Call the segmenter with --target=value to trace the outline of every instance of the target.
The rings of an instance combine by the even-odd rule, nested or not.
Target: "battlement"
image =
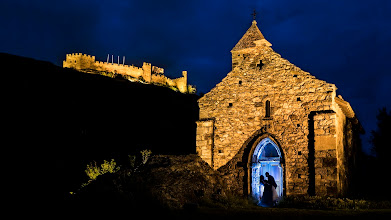
[[[95,62],[95,56],[93,56],[81,53],[71,53],[73,54],[68,54],[66,55],[66,59],[67,60],[63,61],[63,67],[78,69],[78,70],[83,69],[90,69],[93,65]]]
[[[109,73],[113,76],[117,74],[121,75],[125,78],[131,79],[131,78],[149,83],[168,86],[176,89],[183,93],[189,92],[187,82],[187,71],[182,71],[182,77],[175,79],[171,79],[165,76],[164,75],[164,69],[159,67],[154,66],[150,63],[144,62],[141,68],[133,65],[128,65],[111,62],[96,61],[94,56],[81,53],[73,53],[71,54],[66,54],[66,60],[63,61],[63,68],[72,68],[81,71],[85,72],[89,72],[94,71],[98,73]],[[192,91],[195,92],[194,87],[190,86]]]
[[[156,74],[164,74],[164,69],[163,68],[155,67],[157,66],[152,66],[152,72]]]
[[[66,59],[78,58],[85,59],[91,59],[95,60],[95,56],[85,54],[81,53],[74,53],[70,54],[66,54]]]

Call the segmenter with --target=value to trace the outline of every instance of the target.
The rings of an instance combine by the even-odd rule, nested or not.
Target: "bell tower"
[[[254,19],[251,26],[250,27],[235,46],[231,51],[232,57],[232,70],[233,70],[247,58],[249,57],[251,52],[255,50],[259,50],[261,46],[266,46],[271,47],[272,45],[271,43],[267,41],[261,32],[257,25],[257,21]]]

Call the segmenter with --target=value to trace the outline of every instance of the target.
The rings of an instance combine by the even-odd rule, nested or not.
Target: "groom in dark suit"
[[[275,187],[276,189],[277,187],[277,185],[273,176],[272,176],[267,172],[266,171],[265,175],[268,179],[268,183]]]

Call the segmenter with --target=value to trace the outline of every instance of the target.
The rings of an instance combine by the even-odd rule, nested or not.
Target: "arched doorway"
[[[253,198],[257,201],[259,201],[263,192],[264,188],[259,181],[260,175],[264,175],[266,180],[267,179],[265,175],[266,171],[272,176],[273,176],[277,184],[276,191],[280,198],[283,194],[283,168],[281,164],[282,160],[282,155],[280,150],[276,143],[267,137],[261,140],[256,146],[253,152],[251,159],[251,166],[250,170],[251,178],[251,194]]]

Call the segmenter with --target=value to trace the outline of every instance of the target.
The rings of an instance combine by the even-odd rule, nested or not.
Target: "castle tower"
[[[182,76],[178,82],[177,81],[177,86],[180,92],[185,93],[189,92],[188,91],[187,78],[187,71],[182,71]]]
[[[78,70],[85,69],[89,69],[94,68],[95,58],[95,56],[92,56],[80,53],[74,53],[70,54],[67,54],[66,56],[66,60],[63,61],[63,67],[66,68],[73,68]]]
[[[143,71],[143,72],[142,76],[145,82],[150,83],[152,78],[152,67],[150,63],[148,63],[144,62],[142,67]]]

